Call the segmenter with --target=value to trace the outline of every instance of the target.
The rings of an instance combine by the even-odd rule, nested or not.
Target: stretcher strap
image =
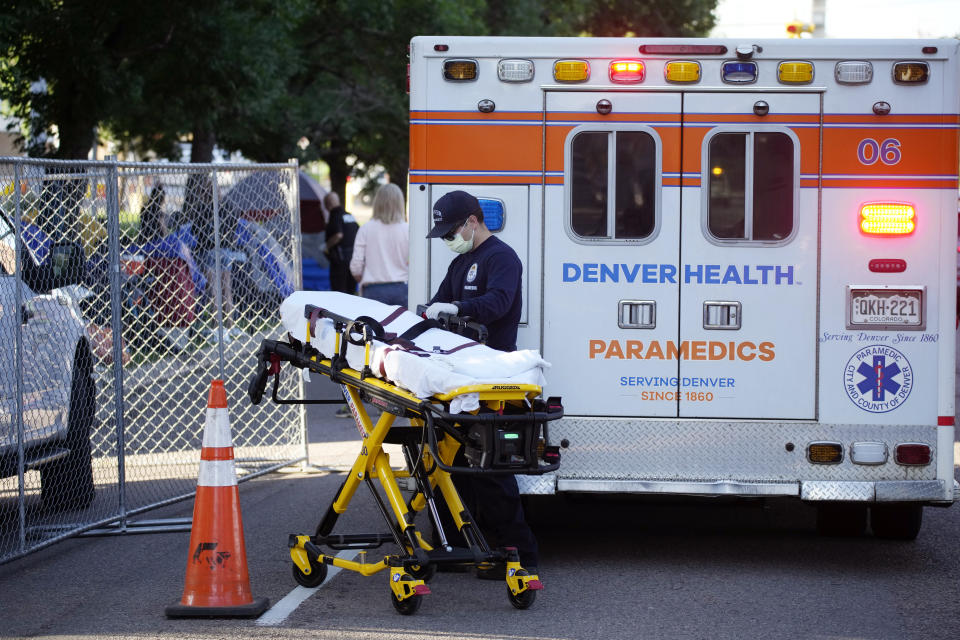
[[[398,306],[394,311],[383,320],[381,321],[381,325],[385,327],[390,323],[402,315],[403,313],[407,311],[407,308],[402,306]]]

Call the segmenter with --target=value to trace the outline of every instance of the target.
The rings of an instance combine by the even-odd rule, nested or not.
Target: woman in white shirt
[[[407,306],[408,256],[409,236],[405,213],[404,198],[401,189],[394,184],[388,183],[379,188],[374,199],[372,219],[359,228],[355,241],[350,267],[351,272],[361,286],[361,295],[387,304]]]

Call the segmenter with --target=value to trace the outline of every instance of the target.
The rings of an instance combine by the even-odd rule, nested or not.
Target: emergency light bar
[[[609,77],[611,82],[622,84],[633,84],[643,82],[645,75],[645,66],[643,62],[638,60],[617,60],[610,63],[609,70]]]
[[[893,79],[896,84],[921,84],[927,82],[929,75],[929,65],[925,62],[913,61],[895,62],[893,69]]]
[[[901,235],[910,235],[915,229],[915,210],[913,206],[905,203],[883,203],[875,202],[862,204],[860,211],[860,228],[863,233],[870,235],[884,236]]]
[[[554,63],[554,81],[571,83],[578,82],[583,82],[589,79],[590,75],[590,68],[589,63],[583,60],[559,60]]]

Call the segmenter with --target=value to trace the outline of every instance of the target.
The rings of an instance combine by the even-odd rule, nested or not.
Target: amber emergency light
[[[666,64],[665,69],[665,77],[668,82],[677,83],[692,83],[700,81],[700,64],[695,61],[671,61]]]
[[[583,82],[589,79],[590,75],[590,70],[589,63],[583,60],[559,60],[554,63],[554,81],[571,83],[576,82]]]
[[[471,81],[477,79],[477,63],[475,60],[453,59],[443,61],[443,75],[446,80],[455,81]]]
[[[778,78],[781,83],[788,84],[807,84],[813,81],[814,73],[813,63],[802,61],[786,61],[780,63],[778,67]]]
[[[840,443],[832,442],[815,442],[808,445],[807,454],[809,462],[816,464],[837,464],[843,461],[843,447]]]
[[[864,234],[879,236],[887,236],[910,235],[915,229],[915,210],[912,205],[903,203],[889,203],[876,202],[862,204],[860,211],[860,229]]]

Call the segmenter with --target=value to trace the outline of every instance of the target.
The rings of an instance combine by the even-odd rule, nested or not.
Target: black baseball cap
[[[476,197],[462,190],[458,190],[447,193],[437,200],[433,207],[433,227],[426,238],[436,238],[445,236],[458,227],[470,216],[481,212],[480,204]]]

